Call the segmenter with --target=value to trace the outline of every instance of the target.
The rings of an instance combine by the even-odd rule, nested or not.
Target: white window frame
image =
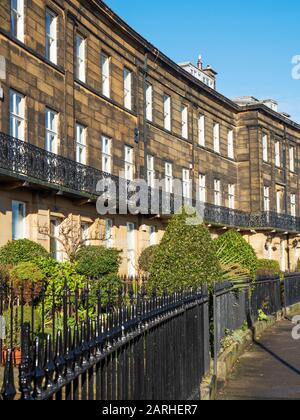
[[[186,199],[190,199],[191,197],[191,186],[190,173],[189,169],[184,168],[182,171],[182,185],[183,197]]]
[[[214,202],[215,206],[221,207],[221,181],[219,179],[215,179],[214,182]]]
[[[207,194],[206,179],[206,175],[204,174],[199,174],[199,201],[202,203],[206,203],[207,201]]]
[[[134,167],[133,152],[133,148],[130,146],[125,145],[124,150],[125,158],[124,156],[125,166],[125,179],[128,181],[133,181],[134,177]]]
[[[286,271],[286,246],[285,241],[286,240],[282,239],[280,244],[281,256],[280,254],[281,266],[281,271],[284,272]]]
[[[54,12],[48,8],[46,8],[45,29],[46,27],[46,58],[50,61],[55,64],[57,64],[57,29],[58,15]],[[50,22],[50,26],[48,28],[48,22]]]
[[[145,97],[146,105],[146,119],[151,122],[152,122],[153,118],[153,88],[151,84],[147,83],[146,84],[146,99]]]
[[[101,60],[101,83],[102,93],[105,97],[110,98],[110,58],[106,53],[102,52],[100,60]]]
[[[173,193],[173,164],[169,162],[165,162],[165,192],[170,194]]]
[[[154,162],[154,158],[152,155],[148,155],[147,158],[147,178],[148,186],[152,188],[156,187],[155,186],[155,175]]]
[[[264,212],[270,212],[270,187],[266,186],[264,186]]]
[[[86,165],[87,156],[86,155],[86,127],[80,124],[81,123],[76,123],[76,161],[81,164]]]
[[[105,243],[107,248],[112,248],[113,246],[113,236],[112,238],[113,223],[112,219],[105,219]]]
[[[172,128],[171,113],[171,97],[168,95],[164,95],[163,102],[164,100],[164,129],[170,132]]]
[[[101,139],[102,145],[102,171],[107,173],[110,174],[112,173],[112,139],[104,135],[103,134]]]
[[[289,149],[289,168],[291,172],[295,172],[295,148],[294,146],[290,146]]]
[[[124,107],[129,110],[132,110],[132,71],[126,68],[125,67],[123,72],[124,84]]]
[[[85,246],[89,246],[90,244],[90,235],[91,225],[88,223],[83,222],[81,225],[82,239],[84,247]]]
[[[234,159],[234,131],[235,130],[231,129],[228,132],[228,158],[233,159]]]
[[[85,83],[86,81],[86,40],[81,34],[77,33],[75,37],[76,62],[76,76],[81,82]]]
[[[206,142],[205,141],[205,115],[201,114],[200,116],[199,114],[198,125],[198,133],[199,145],[203,147],[205,147]]]
[[[134,223],[128,222],[126,228],[127,226],[127,251],[128,271],[128,275],[131,277],[135,277],[136,273],[136,265],[135,267],[136,259],[136,227]]]
[[[269,150],[268,139],[268,135],[264,134],[263,137],[262,141],[263,147],[263,161],[266,163],[268,163],[269,159]]]
[[[13,137],[23,141],[25,140],[25,97],[21,94],[15,91],[11,90],[10,93],[10,135]]]
[[[19,40],[19,41],[24,42],[24,20],[25,22],[24,0],[11,0],[10,4],[11,6],[11,14],[10,18],[11,26],[11,32],[12,36]],[[16,28],[14,25],[15,20],[16,22]],[[16,3],[16,7],[14,7],[15,2]]]
[[[215,153],[220,153],[220,125],[219,123],[215,123],[213,129],[214,148],[214,150]]]
[[[278,214],[281,214],[282,210],[281,205],[281,195],[282,191],[278,190],[276,192],[276,210]]]
[[[281,166],[281,162],[280,147],[280,143],[281,142],[277,141],[275,143],[275,166],[278,168],[282,167]]]
[[[229,209],[234,210],[235,208],[235,185],[233,184],[229,184],[228,187],[228,205]]]
[[[58,152],[58,113],[48,108],[46,108],[45,113],[45,150],[51,153],[57,154]]]
[[[51,245],[51,251],[53,258],[57,260],[59,262],[63,262],[64,258],[64,253],[63,251],[61,242],[59,241],[60,235],[60,231],[61,221],[57,219],[52,219],[50,223],[51,223],[51,230],[53,226],[53,230],[52,232],[53,236],[51,239],[52,244],[53,242],[54,248],[53,250]]]
[[[188,115],[188,108],[186,105],[182,105],[181,112],[181,116],[182,132],[182,136],[184,139],[188,139],[189,135]]]
[[[27,238],[26,237],[26,203],[19,201],[12,200],[12,239],[13,241],[23,239]],[[16,225],[16,217],[18,220],[17,219],[18,228]],[[16,210],[18,214],[16,216]],[[18,224],[20,223],[21,225]]]
[[[150,226],[149,229],[149,244],[150,246],[154,246],[157,245],[157,233],[156,226]]]
[[[291,215],[292,217],[296,217],[297,215],[296,199],[296,195],[295,193],[291,193],[290,199],[291,209]]]

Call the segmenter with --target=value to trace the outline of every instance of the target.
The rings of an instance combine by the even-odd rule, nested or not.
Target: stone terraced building
[[[104,217],[96,212],[97,181],[121,176],[128,181],[138,178],[146,179],[150,191],[156,189],[155,179],[159,180],[166,191],[172,193],[175,178],[183,181],[182,193],[187,199],[200,201],[205,221],[215,237],[230,228],[238,229],[254,247],[259,257],[280,260],[282,270],[294,269],[300,254],[299,182],[298,177],[299,169],[300,126],[287,115],[279,112],[275,101],[243,97],[230,100],[217,92],[217,74],[211,66],[204,66],[200,56],[196,66],[189,62],[176,64],[131,28],[100,0],[1,0],[0,8],[0,247],[8,241],[26,237],[40,243],[62,259],[60,245],[56,238],[63,220],[69,216],[82,227],[83,235],[91,235],[91,243],[117,247],[124,252],[122,273],[133,275],[137,274],[137,257],[144,248],[160,241],[169,217],[160,209],[150,214],[109,214]],[[98,238],[90,233],[100,223],[104,231]],[[40,225],[48,227],[52,237],[41,232]]]

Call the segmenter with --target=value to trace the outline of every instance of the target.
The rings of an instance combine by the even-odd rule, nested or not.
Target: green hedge
[[[173,216],[170,220],[162,241],[155,249],[153,264],[151,266],[150,270],[149,289],[154,288],[160,293],[165,290],[171,292],[185,288],[199,286],[204,283],[210,283],[220,278],[220,268],[216,254],[215,245],[208,230],[198,218],[189,216],[184,211],[183,214]]]
[[[139,260],[139,269],[145,273],[149,273],[154,260],[154,256],[158,245],[154,245],[144,249],[144,250],[141,254]]]
[[[0,249],[0,265],[16,265],[20,263],[27,262],[32,262],[38,257],[49,257],[49,254],[44,247],[37,243],[26,239],[23,240],[11,241],[1,248]]]
[[[9,275],[9,271],[8,267],[4,265],[0,265],[0,286],[4,286],[8,284],[10,276]]]
[[[83,275],[88,278],[97,280],[109,274],[116,274],[118,273],[121,261],[120,252],[119,250],[111,248],[106,248],[102,246],[88,246],[83,248],[76,254],[76,269],[79,274]]]
[[[258,260],[255,252],[252,246],[243,238],[241,234],[234,230],[230,230],[215,240],[215,244],[218,250],[219,255],[222,260],[230,260],[230,261],[240,265],[240,267],[247,269],[250,273],[251,277],[255,278],[257,269],[257,264]]]
[[[279,262],[275,260],[259,259],[257,265],[257,276],[280,276],[281,274],[281,270]]]

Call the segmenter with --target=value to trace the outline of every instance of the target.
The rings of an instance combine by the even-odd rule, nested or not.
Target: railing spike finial
[[[51,389],[54,384],[55,376],[56,369],[53,356],[53,351],[51,335],[48,335],[47,338],[46,343],[45,364],[44,369],[46,373],[47,381],[46,388]]]
[[[35,366],[34,373],[34,388],[33,395],[34,399],[41,399],[41,398],[43,391],[43,383],[45,376],[45,372],[42,367],[43,362],[42,361],[42,354],[43,352],[41,348],[40,342],[40,338],[38,336],[35,341],[35,355],[34,362]]]
[[[6,351],[6,360],[4,374],[3,386],[1,390],[1,395],[4,401],[5,400],[14,400],[14,399],[16,395],[16,390],[14,380],[13,358],[13,351],[10,349]]]
[[[82,363],[82,352],[80,340],[79,329],[78,324],[75,324],[74,329],[73,347],[75,362],[75,371],[78,372],[76,371],[80,370]]]
[[[83,366],[86,366],[89,362],[89,347],[87,339],[87,332],[86,323],[84,322],[82,322],[81,327],[81,348],[83,359],[82,357],[82,362]]]
[[[95,334],[94,322],[91,318],[89,321],[89,339],[88,343],[89,347],[89,352],[90,358],[89,362],[92,363],[95,361],[97,346]]]
[[[67,327],[66,340],[65,346],[66,352],[65,356],[66,368],[66,374],[69,378],[73,375],[74,369],[75,356],[74,354],[72,342],[72,336],[70,327],[69,326]]]
[[[30,323],[24,323],[21,327],[21,363],[19,369],[19,383],[21,395],[21,400],[33,400],[32,393],[32,361],[31,354],[30,331]]]
[[[57,380],[58,384],[62,383],[63,381],[64,376],[65,372],[65,360],[63,356],[63,347],[62,334],[61,330],[58,330],[57,335],[56,346],[56,350],[55,363],[57,371]]]

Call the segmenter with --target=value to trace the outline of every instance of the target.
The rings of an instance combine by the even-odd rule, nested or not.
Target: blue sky
[[[197,56],[202,53],[205,64],[211,64],[218,72],[218,90],[229,97],[244,95],[252,95],[259,98],[272,98],[279,101],[280,111],[290,113],[293,119],[300,122],[300,80],[292,80],[292,57],[300,54],[300,2],[293,0],[252,0],[247,2],[240,0],[221,0],[211,1],[189,0],[106,0],[107,4],[129,24],[147,39],[176,62],[197,60]]]

